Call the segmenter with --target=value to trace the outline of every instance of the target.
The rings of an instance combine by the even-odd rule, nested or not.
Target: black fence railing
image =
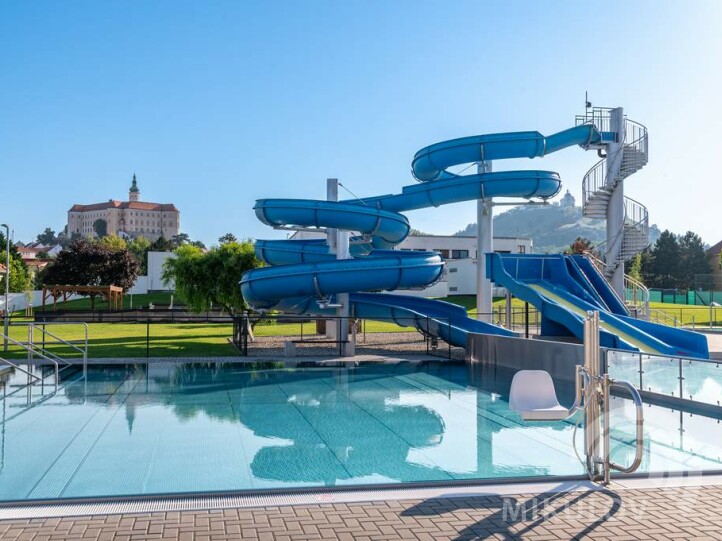
[[[453,331],[450,321],[437,318],[412,317],[363,319],[328,316],[311,318],[299,316],[273,316],[247,315],[234,319],[233,341],[242,356],[260,357],[341,356],[348,352],[349,343],[355,355],[397,355],[422,354],[450,358],[464,358],[464,348],[454,347],[442,337],[449,337]],[[345,325],[348,332],[343,333]],[[345,339],[339,338],[345,334]]]

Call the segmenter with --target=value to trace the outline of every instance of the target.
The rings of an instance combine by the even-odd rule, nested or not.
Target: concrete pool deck
[[[199,540],[265,539],[272,540],[352,539],[356,540],[389,539],[582,539],[722,539],[722,477],[678,477],[662,479],[623,479],[604,489],[585,482],[518,484],[470,487],[380,491],[343,493],[317,493],[315,502],[285,506],[280,499],[269,498],[263,505],[234,507],[219,506],[220,498],[209,498],[205,507],[202,499],[196,499],[197,509],[137,512],[93,513],[92,504],[85,504],[90,514],[76,514],[84,508],[60,506],[74,516],[0,520],[1,539],[64,540],[121,540],[160,539]],[[6,517],[9,508],[0,511]]]

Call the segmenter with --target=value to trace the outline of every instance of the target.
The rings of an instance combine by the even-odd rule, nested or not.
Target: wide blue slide
[[[589,259],[579,255],[530,255],[486,253],[488,265],[488,278],[509,290],[513,295],[534,305],[542,314],[541,333],[546,336],[575,336],[582,341],[584,319],[587,311],[596,310],[600,312],[600,344],[605,347],[640,351],[650,354],[704,358],[709,358],[708,344],[705,335],[657,324],[631,317],[626,307]]]
[[[259,221],[273,227],[329,228],[351,231],[354,235],[350,259],[337,260],[323,240],[257,240],[255,253],[269,266],[245,272],[240,283],[244,300],[255,310],[274,310],[297,314],[318,314],[329,313],[322,306],[334,302],[337,294],[349,292],[352,317],[372,319],[392,319],[443,339],[456,346],[466,347],[468,332],[515,336],[510,331],[467,317],[463,308],[444,302],[407,296],[378,293],[403,288],[424,288],[434,283],[443,277],[444,260],[435,252],[410,252],[392,251],[393,247],[405,239],[410,230],[409,222],[401,212],[490,197],[513,197],[545,200],[557,194],[561,186],[559,175],[553,172],[536,170],[496,172],[462,175],[451,173],[450,167],[475,162],[515,158],[536,158],[572,146],[586,147],[601,142],[604,135],[591,124],[584,124],[546,137],[537,132],[520,132],[467,137],[431,145],[417,152],[412,163],[412,171],[419,183],[403,187],[401,193],[338,202],[298,199],[260,199],[254,206]]]

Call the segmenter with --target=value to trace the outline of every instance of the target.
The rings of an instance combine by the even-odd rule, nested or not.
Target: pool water
[[[0,500],[15,500],[133,495],[437,481],[580,475],[584,473],[572,449],[573,423],[523,423],[494,389],[481,390],[463,363],[443,362],[369,364],[356,367],[285,368],[281,365],[155,363],[89,367],[87,381],[80,371],[65,376],[56,393],[52,385],[24,387],[25,376],[11,375],[2,388],[2,424],[0,428]],[[646,406],[644,470],[649,471],[721,470],[722,427],[717,419]],[[612,435],[615,461],[628,463],[633,455],[633,407],[628,401],[615,397]],[[581,450],[583,431],[579,431],[576,443]]]

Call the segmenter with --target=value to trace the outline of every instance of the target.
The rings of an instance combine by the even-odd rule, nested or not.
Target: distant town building
[[[574,207],[575,205],[575,199],[573,195],[571,194],[569,190],[567,190],[565,194],[560,201],[560,206],[563,207]]]
[[[180,213],[173,203],[164,204],[141,201],[135,173],[129,191],[128,201],[109,200],[108,202],[85,205],[74,204],[68,212],[68,222],[66,228],[66,234],[70,236],[77,234],[84,236],[98,236],[97,232],[99,228],[109,234],[115,234],[122,237],[131,238],[142,236],[152,241],[156,240],[162,236],[169,239],[179,234],[180,230]]]

